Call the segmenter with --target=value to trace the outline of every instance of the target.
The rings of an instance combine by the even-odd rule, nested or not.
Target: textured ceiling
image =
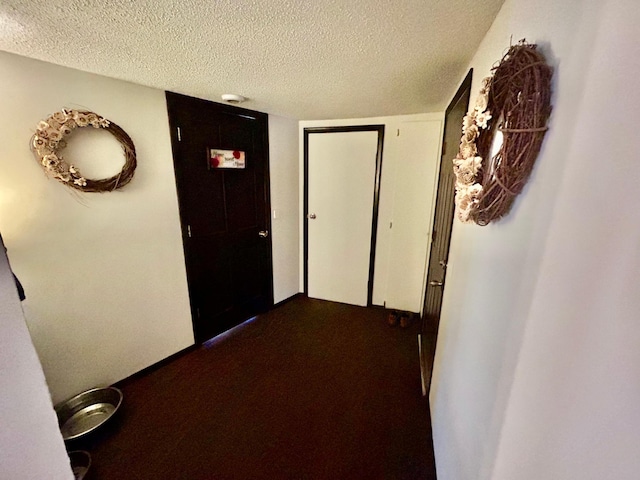
[[[238,93],[251,99],[242,105],[253,109],[300,119],[346,118],[413,113],[443,110],[464,72],[465,68],[504,0],[98,0],[3,0],[0,4],[0,49],[53,63],[154,87],[219,101],[221,93]]]

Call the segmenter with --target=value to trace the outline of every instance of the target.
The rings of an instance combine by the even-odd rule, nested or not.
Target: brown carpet
[[[436,479],[427,401],[421,396],[416,334],[417,326],[405,330],[386,326],[384,310],[364,308],[299,297],[148,374],[123,382],[124,403],[111,425],[85,441],[69,447],[89,449],[94,463],[86,480],[132,479]]]

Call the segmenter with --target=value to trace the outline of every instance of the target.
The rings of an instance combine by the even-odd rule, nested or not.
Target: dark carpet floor
[[[112,423],[90,438],[69,447],[89,449],[93,463],[86,480],[129,479],[436,479],[428,405],[421,393],[416,328],[401,329],[387,326],[384,311],[303,298],[293,300],[147,374],[121,383],[125,402]]]

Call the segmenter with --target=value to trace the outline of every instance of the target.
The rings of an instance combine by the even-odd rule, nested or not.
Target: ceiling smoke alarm
[[[240,95],[234,94],[222,94],[221,97],[223,100],[229,103],[238,104],[243,102],[247,99],[246,98]]]

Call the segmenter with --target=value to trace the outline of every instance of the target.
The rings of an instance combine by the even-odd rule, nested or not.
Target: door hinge
[[[446,155],[447,146],[447,142],[445,141],[443,142],[442,151],[442,156]]]
[[[178,142],[181,142],[182,141],[181,134],[181,129],[180,127],[176,127],[177,129],[177,136]]]
[[[191,226],[189,225],[187,225],[187,233],[189,238],[191,238],[192,237]]]

